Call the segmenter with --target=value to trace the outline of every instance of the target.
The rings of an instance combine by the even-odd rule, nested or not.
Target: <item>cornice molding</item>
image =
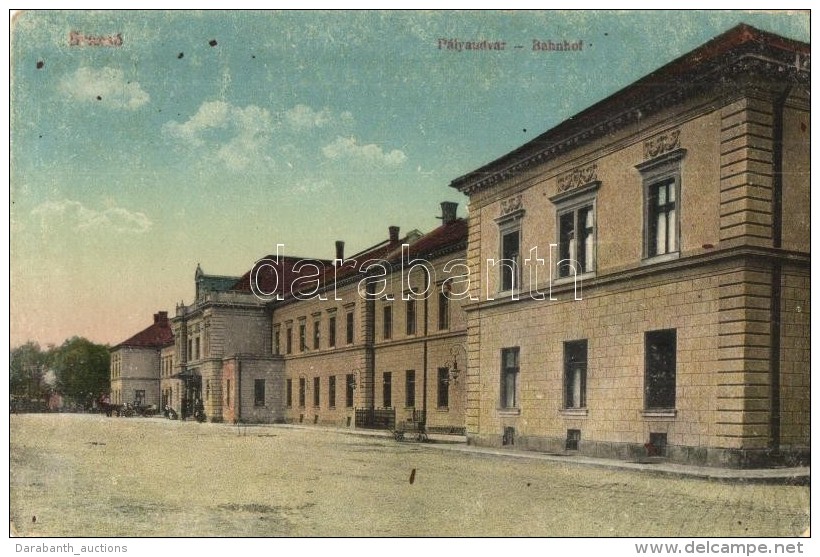
[[[555,132],[556,138],[543,147],[538,147],[538,142],[548,142],[551,138],[536,139],[518,149],[536,151],[528,155],[521,152],[519,160],[514,161],[515,151],[451,182],[450,186],[470,196],[521,173],[526,170],[600,138],[609,135],[659,112],[712,89],[717,89],[720,94],[726,94],[742,85],[733,81],[739,77],[765,78],[770,81],[810,86],[810,55],[767,48],[766,53],[756,52],[755,45],[746,45],[739,51],[733,51],[705,64],[703,69],[691,77],[655,86],[664,89],[650,98],[631,107],[621,108],[617,104],[621,97],[629,95],[637,82],[602,102],[612,103],[612,107],[601,107],[602,112],[610,112],[609,116],[594,118],[592,114],[581,113],[573,118],[590,120],[590,124],[580,123],[581,129]],[[501,166],[509,156],[510,162],[505,168]],[[558,127],[574,119],[570,118]],[[501,167],[493,171],[492,166]],[[550,136],[549,130],[543,135]],[[730,90],[720,91],[722,87]]]
[[[607,287],[623,283],[629,284],[639,279],[656,275],[691,270],[695,271],[739,259],[758,260],[765,265],[776,261],[810,269],[810,254],[764,247],[738,246],[701,254],[694,255],[648,266],[635,267],[598,275],[593,278],[579,281],[579,285],[584,291],[584,299],[589,298],[586,293],[601,287]],[[543,303],[551,303],[556,301],[531,299],[529,291],[518,291],[518,299],[514,300],[509,297],[501,297],[496,299],[475,301],[462,305],[463,309],[468,313],[475,311],[514,304]],[[567,283],[553,284],[552,295],[572,294],[575,287],[573,280]],[[538,284],[537,289],[544,294],[549,288],[549,284]],[[567,298],[559,301],[559,303],[568,302]]]

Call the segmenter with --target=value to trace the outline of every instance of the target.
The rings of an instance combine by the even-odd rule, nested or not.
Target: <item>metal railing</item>
[[[355,409],[355,427],[366,429],[380,429],[393,430],[395,427],[395,409]]]

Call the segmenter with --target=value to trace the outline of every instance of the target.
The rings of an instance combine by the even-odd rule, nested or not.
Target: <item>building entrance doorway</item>
[[[196,372],[191,372],[191,374],[184,378],[184,388],[182,406],[182,418],[185,419],[194,415],[197,401],[201,401],[202,393],[202,377]]]

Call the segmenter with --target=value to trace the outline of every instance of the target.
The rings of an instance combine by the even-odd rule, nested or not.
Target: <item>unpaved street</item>
[[[11,518],[19,535],[54,536],[591,536],[793,536],[809,526],[809,488],[805,486],[739,485],[675,478],[526,459],[444,451],[429,446],[322,431],[270,426],[238,428],[222,425],[135,418],[107,418],[97,415],[29,415],[10,416],[11,472]]]

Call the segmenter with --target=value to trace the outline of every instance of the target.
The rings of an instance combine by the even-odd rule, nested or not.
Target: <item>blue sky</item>
[[[152,313],[192,299],[194,270],[199,262],[207,273],[239,275],[282,242],[289,254],[331,258],[335,239],[345,240],[350,253],[385,238],[388,224],[428,231],[436,226],[440,200],[458,200],[462,217],[467,200],[448,186],[450,181],[522,144],[565,119],[740,22],[808,42],[809,16],[797,13],[703,12],[76,12],[24,12],[11,27],[11,342],[57,343],[77,333],[99,342],[117,343],[150,323]],[[438,48],[438,39],[506,41],[504,51],[456,52]],[[122,35],[121,47],[69,45],[72,30],[90,36]],[[532,40],[584,41],[581,52],[533,52]]]

